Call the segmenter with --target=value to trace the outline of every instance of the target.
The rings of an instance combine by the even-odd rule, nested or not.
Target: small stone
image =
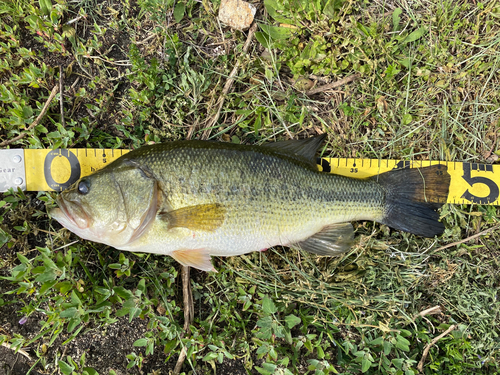
[[[235,29],[240,30],[245,30],[249,28],[254,20],[254,16],[256,12],[256,7],[248,2],[240,0],[222,0],[219,10],[219,20],[223,23]]]
[[[161,316],[165,315],[166,311],[166,309],[163,305],[159,304],[157,308],[157,311]]]
[[[499,160],[499,156],[495,154],[491,154],[490,156],[486,158],[486,162],[491,164],[497,162]]]
[[[306,77],[302,76],[298,78],[297,78],[293,84],[294,88],[299,91],[307,91],[311,89],[314,85],[314,81]]]
[[[269,62],[271,62],[273,61],[273,57],[270,52],[267,48],[264,48],[263,52],[261,54],[261,58]]]

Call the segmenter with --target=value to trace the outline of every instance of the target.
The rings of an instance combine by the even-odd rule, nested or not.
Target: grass
[[[500,62],[499,9],[497,2],[440,1],[392,2],[266,0],[257,13],[259,28],[247,54],[240,52],[247,36],[217,23],[218,1],[141,0],[120,2],[7,0],[0,4],[0,141],[7,140],[27,131],[63,71],[65,127],[55,99],[45,119],[11,147],[34,148],[71,147],[133,148],[150,143],[202,137],[239,143],[256,143],[327,132],[328,138],[322,156],[449,160],[481,163],[498,161],[499,112],[498,71]],[[2,292],[0,304],[5,311],[14,305],[19,319],[35,319],[41,323],[25,334],[0,325],[0,342],[16,347],[29,347],[35,370],[43,373],[112,374],[110,368],[100,368],[87,357],[65,352],[65,347],[98,327],[105,330],[124,319],[147,322],[147,331],[122,356],[130,373],[154,372],[151,362],[156,361],[171,369],[183,347],[187,350],[185,373],[225,372],[232,362],[250,374],[416,374],[425,347],[453,324],[457,328],[432,344],[423,369],[426,374],[498,374],[500,355],[499,249],[498,230],[440,251],[436,249],[498,225],[499,207],[475,205],[445,206],[441,212],[447,231],[438,239],[424,239],[369,222],[355,223],[358,244],[340,259],[323,259],[286,249],[214,261],[219,274],[193,273],[192,282],[197,314],[188,334],[182,337],[182,298],[177,276],[179,265],[169,258],[122,253],[106,246],[79,240],[46,217],[46,209],[54,205],[54,193],[8,192],[0,200],[0,228]],[[236,61],[241,62],[232,91],[227,95],[217,123],[207,131],[227,79]],[[338,80],[352,74],[361,74],[355,82],[311,97],[304,93],[309,86]],[[422,316],[418,313],[439,304],[438,314]]]

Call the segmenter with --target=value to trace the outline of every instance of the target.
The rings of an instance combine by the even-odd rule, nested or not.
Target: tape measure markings
[[[102,168],[129,151],[122,149],[57,149],[53,150],[41,149],[10,149],[0,151],[0,159],[2,170],[0,177],[0,191],[5,191],[12,187],[20,186],[23,190],[34,191],[61,190],[69,186],[81,177],[88,175]],[[342,158],[318,158],[317,162],[320,170],[350,177],[365,178],[398,168],[423,167],[438,164],[446,165],[451,177],[450,191],[447,202],[457,204],[477,204],[500,205],[500,165],[483,164],[466,162],[434,161],[414,161]],[[20,168],[23,163],[13,163],[13,154],[23,156],[25,171]],[[20,178],[24,181],[22,185],[16,185],[13,181]],[[16,175],[5,171],[15,171]],[[16,176],[20,173],[25,176]]]
[[[324,159],[320,161],[320,169],[326,172],[331,170],[331,164],[339,166],[331,172],[349,177],[364,178],[398,168],[418,167],[422,167],[439,164],[446,165],[451,177],[450,192],[447,201],[448,203],[463,204],[468,204],[473,203],[480,204],[499,205],[500,165],[489,165],[476,163],[464,162],[432,161],[406,161],[388,160],[380,161],[374,166],[376,159],[368,159],[370,167],[364,167],[364,159]],[[326,165],[326,161],[330,161],[330,165]],[[346,162],[340,164],[341,160]]]

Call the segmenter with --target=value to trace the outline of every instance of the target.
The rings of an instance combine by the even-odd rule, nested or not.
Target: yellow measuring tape
[[[356,178],[364,178],[382,173],[397,168],[408,168],[423,167],[438,164],[446,165],[451,176],[450,190],[447,202],[457,204],[472,204],[500,205],[499,195],[500,177],[500,165],[490,165],[464,162],[414,161],[338,158],[318,159],[319,170]],[[29,191],[61,191],[68,187],[81,177],[92,173],[102,168],[121,156],[128,152],[128,150],[116,149],[63,149],[49,150],[27,149],[24,151],[25,181],[25,188]],[[19,162],[17,157],[13,153],[11,159],[15,158]],[[0,152],[9,151],[14,150],[0,150]]]
[[[81,177],[89,175],[98,170],[104,167],[121,156],[129,152],[129,150],[115,149],[57,149],[53,150],[33,149],[27,149],[25,153],[26,181],[26,189],[29,191],[62,191],[74,183]]]

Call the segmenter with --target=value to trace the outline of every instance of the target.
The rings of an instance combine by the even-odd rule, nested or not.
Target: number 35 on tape
[[[104,167],[127,152],[129,150],[113,149],[58,149],[54,150],[16,149],[0,150],[0,191],[5,191],[12,187],[30,191],[62,191],[82,177],[90,174]],[[416,168],[439,164],[446,166],[451,178],[450,190],[447,202],[457,204],[471,204],[500,205],[499,195],[500,177],[500,165],[493,165],[459,162],[427,161],[409,161],[341,158],[325,158],[317,160],[320,170],[356,178],[365,178],[397,168]]]

